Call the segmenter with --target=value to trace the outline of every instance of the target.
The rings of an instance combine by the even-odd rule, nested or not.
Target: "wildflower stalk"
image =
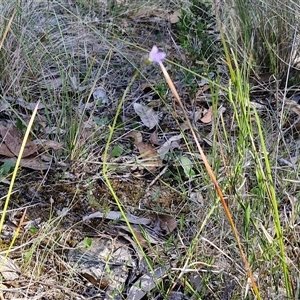
[[[189,118],[186,112],[182,102],[174,85],[165,67],[162,62],[162,59],[158,60],[154,60],[159,64],[164,75],[166,81],[170,89],[176,100],[184,115],[184,117],[191,132],[203,161],[206,169],[215,187],[217,193],[220,199],[220,201],[225,211],[225,213],[228,219],[236,240],[238,245],[239,250],[243,260],[247,273],[252,285],[253,290],[258,300],[262,299],[261,298],[259,291],[251,270],[247,259],[241,244],[240,238],[233,219],[225,200],[221,189],[209,163],[203,150],[198,140],[198,138]]]

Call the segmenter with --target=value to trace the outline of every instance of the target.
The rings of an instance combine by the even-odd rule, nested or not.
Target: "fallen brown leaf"
[[[173,24],[177,23],[178,21],[179,23],[179,18],[181,14],[181,10],[177,10],[173,12],[170,16],[170,22]]]
[[[15,156],[8,148],[3,142],[0,146],[0,155],[2,155],[8,157],[15,157]]]
[[[163,214],[157,214],[151,213],[147,216],[154,222],[155,226],[155,227],[159,227],[153,229],[162,230],[166,232],[166,233],[170,233],[174,231],[177,227],[177,222],[175,218],[169,215]]]
[[[8,257],[1,255],[0,258],[0,272],[5,280],[10,281],[16,280],[20,276],[21,272],[20,268],[18,267],[14,261]]]
[[[150,129],[154,128],[157,124],[158,126],[158,116],[156,112],[150,107],[138,103],[134,103],[134,105],[133,106],[136,113],[140,118],[143,124],[146,126]]]
[[[34,170],[39,170],[37,171],[44,170],[48,170],[50,167],[51,166],[49,162],[47,162],[43,161],[40,157],[35,157],[33,158],[25,158],[21,159],[20,166]],[[14,163],[16,163],[17,159],[16,157],[11,157],[13,158],[0,159],[1,162],[5,162],[10,161]]]
[[[2,125],[0,125],[0,134],[8,149],[16,156],[18,156],[21,148],[22,142],[22,140],[19,135],[19,131],[15,126],[11,125],[8,127],[6,127]],[[37,151],[37,147],[33,142],[29,141],[28,141],[24,149],[22,156],[22,158],[29,156]]]
[[[51,140],[41,141],[41,146],[47,149],[59,150],[63,149],[63,148],[62,144],[56,141]]]
[[[151,144],[142,142],[142,136],[140,132],[136,131],[132,131],[125,136],[134,138],[134,143],[138,149],[139,153],[140,153],[139,160],[140,165],[144,167],[151,172],[156,170],[157,168],[162,166],[162,161],[158,154],[156,150]]]
[[[213,113],[212,106],[210,106],[203,118],[199,119],[202,120],[200,121],[206,124],[211,122],[213,117]]]

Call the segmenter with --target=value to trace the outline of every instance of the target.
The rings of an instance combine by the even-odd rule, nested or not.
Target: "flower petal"
[[[166,56],[166,53],[162,51],[161,52],[155,44],[152,48],[152,49],[149,54],[149,59],[151,62],[155,62],[160,63],[163,61]]]

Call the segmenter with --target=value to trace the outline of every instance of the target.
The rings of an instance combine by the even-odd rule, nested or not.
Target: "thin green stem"
[[[10,199],[14,185],[18,172],[24,150],[29,137],[30,132],[33,125],[34,120],[37,113],[38,108],[39,104],[39,100],[33,112],[30,120],[25,133],[20,150],[16,163],[9,188],[4,205],[4,206],[1,217],[0,224],[0,232],[1,234],[4,222],[4,221],[10,200]]]
[[[287,296],[288,299],[293,299],[294,297],[290,279],[285,252],[285,248],[284,244],[283,239],[281,224],[278,208],[277,200],[272,175],[271,168],[265,143],[263,133],[261,126],[259,117],[257,112],[255,108],[253,108],[254,113],[261,143],[260,143],[262,148],[267,176],[264,179],[266,189],[273,208],[272,210],[275,224],[276,233],[279,245],[282,265]],[[261,174],[265,177],[265,172],[261,166]]]
[[[109,130],[109,135],[106,143],[104,152],[103,157],[103,176],[108,187],[112,195],[125,222],[128,227],[130,232],[143,255],[144,258],[150,270],[153,272],[153,268],[138,238],[137,237],[135,232],[127,218],[125,211],[116,193],[115,192],[110,180],[108,176],[109,167],[108,158],[109,147],[115,130],[117,126],[117,119],[120,114],[127,95],[131,87],[136,79],[140,73],[138,69],[137,69],[130,82],[126,88],[118,105],[116,113],[114,118],[113,123]]]

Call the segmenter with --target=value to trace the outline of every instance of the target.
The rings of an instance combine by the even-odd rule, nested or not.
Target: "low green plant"
[[[216,23],[216,18],[214,14],[212,2],[206,1],[200,2],[197,0],[191,0],[187,6],[181,9],[180,13],[179,20],[175,25],[175,35],[180,46],[184,49],[187,54],[187,60],[183,63],[188,66],[188,71],[180,67],[175,68],[177,74],[180,74],[183,87],[188,90],[192,98],[198,90],[198,84],[195,76],[193,73],[205,75],[215,71],[217,67],[217,62],[222,56],[222,49],[220,45]]]
[[[179,20],[176,24],[176,32],[179,43],[188,54],[190,63],[189,67],[194,71],[200,74],[208,69],[208,64],[211,68],[215,68],[215,62],[219,55],[221,50],[216,42],[218,34],[216,26],[216,20],[213,12],[213,8],[211,2],[200,2],[196,0],[192,0],[187,8],[182,9],[180,15]],[[192,73],[188,71],[187,76],[190,76]]]

